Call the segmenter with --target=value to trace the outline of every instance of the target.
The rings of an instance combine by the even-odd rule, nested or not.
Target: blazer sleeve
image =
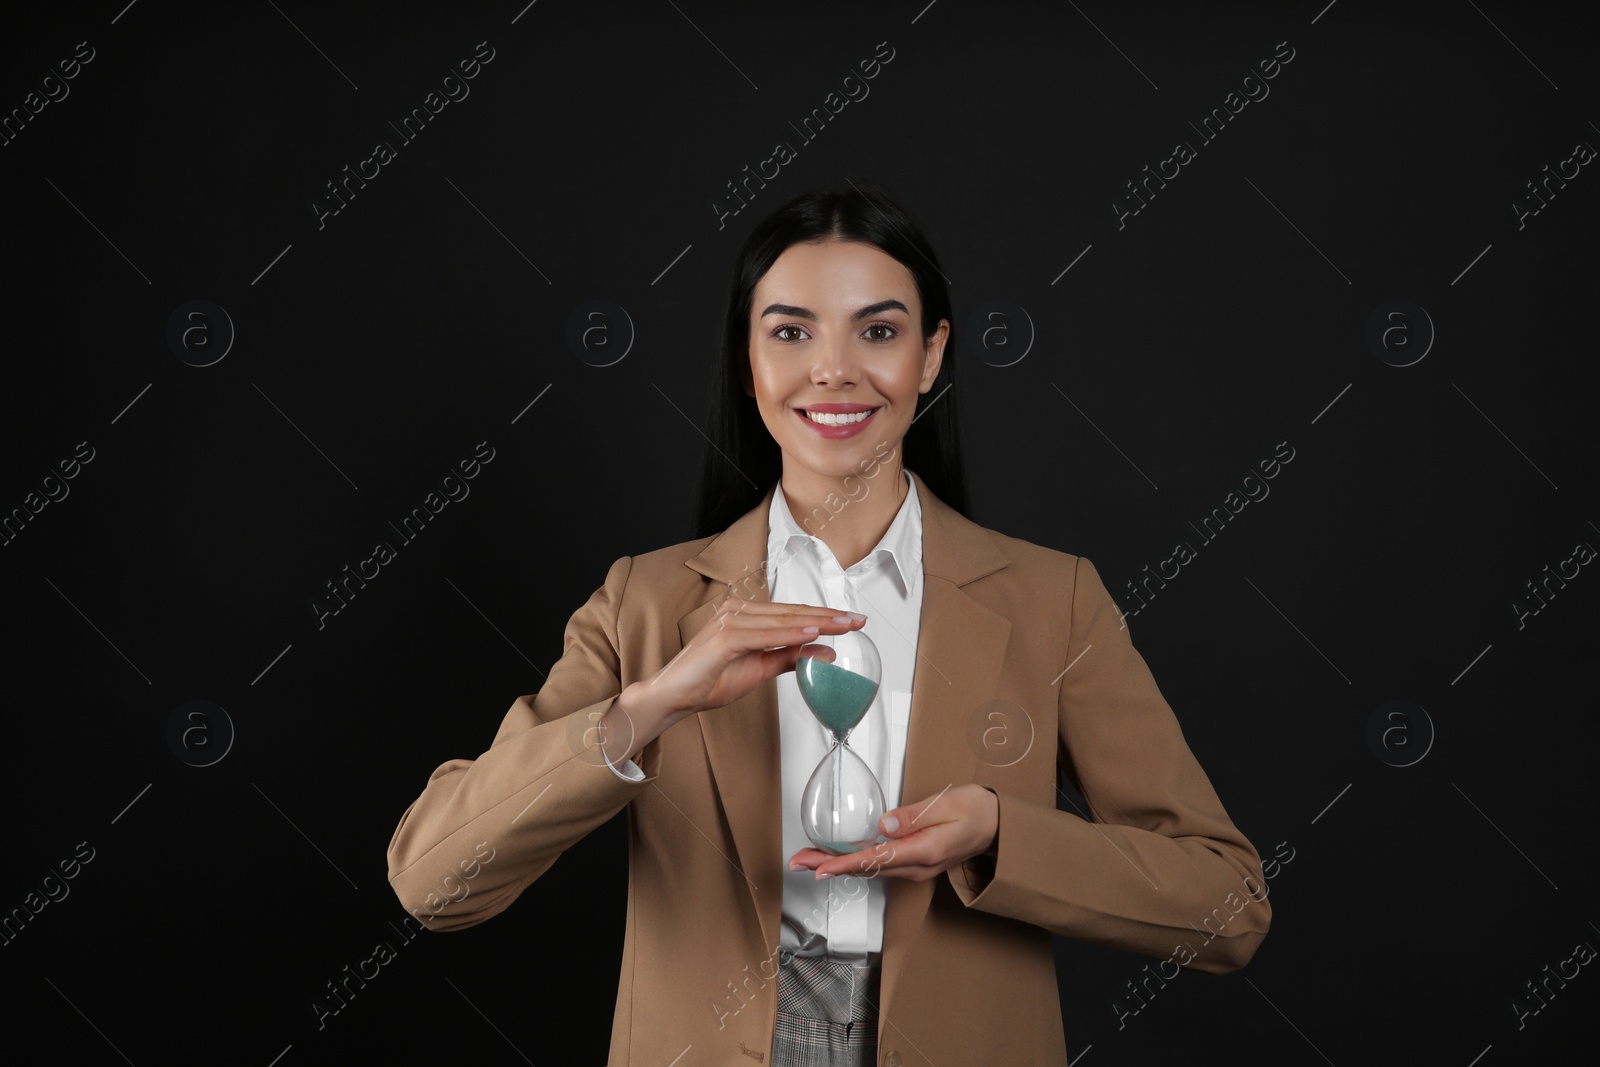
[[[1160,957],[1201,972],[1224,973],[1245,965],[1271,924],[1259,853],[1231,822],[1140,654],[1133,647],[1126,623],[1090,561],[1077,558],[1064,673],[1057,698],[1059,762],[1089,804],[1088,819],[999,790],[999,827],[994,858],[979,856],[946,872],[958,896],[966,906],[1028,922],[1065,936]]]
[[[617,621],[631,569],[631,556],[614,562],[604,583],[570,618],[564,632],[564,652],[537,693],[518,697],[506,714],[489,749],[475,759],[451,759],[434,770],[420,796],[404,811],[387,850],[389,883],[407,910],[434,931],[473,926],[503,911],[569,847],[616,814],[657,777],[659,737],[635,756],[645,775],[633,782],[608,768],[593,725],[622,691]]]

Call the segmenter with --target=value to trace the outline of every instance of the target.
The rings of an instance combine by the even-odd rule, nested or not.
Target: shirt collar
[[[901,587],[907,597],[915,596],[922,573],[922,513],[914,479],[902,468],[908,487],[907,494],[890,526],[873,550],[845,574],[854,577],[875,567],[892,564],[892,572],[899,575]],[[773,494],[768,517],[768,553],[769,567],[788,558],[799,546],[812,545],[819,553],[827,547],[822,540],[799,525],[790,510],[780,482]],[[833,497],[841,510],[850,504],[849,498]],[[774,577],[769,568],[769,579]]]

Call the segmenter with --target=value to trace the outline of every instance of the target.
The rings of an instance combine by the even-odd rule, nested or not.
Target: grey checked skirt
[[[821,956],[797,956],[781,953],[772,1067],[871,1067],[876,1061],[880,967]]]

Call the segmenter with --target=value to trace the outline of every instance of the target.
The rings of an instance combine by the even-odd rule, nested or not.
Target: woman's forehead
[[[757,283],[756,292],[762,296],[810,307],[804,301],[847,303],[849,308],[891,297],[902,298],[910,307],[917,294],[914,278],[904,265],[877,247],[866,243],[831,240],[795,244],[786,249]],[[758,315],[765,301],[752,308]]]

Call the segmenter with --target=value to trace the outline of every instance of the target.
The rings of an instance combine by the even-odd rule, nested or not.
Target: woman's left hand
[[[997,843],[999,804],[997,796],[986,787],[969,783],[949,788],[932,797],[891,810],[880,821],[880,830],[890,840],[855,853],[837,857],[813,848],[800,849],[789,861],[790,870],[813,869],[819,878],[845,874],[894,876],[924,882],[975,856],[989,852]]]

